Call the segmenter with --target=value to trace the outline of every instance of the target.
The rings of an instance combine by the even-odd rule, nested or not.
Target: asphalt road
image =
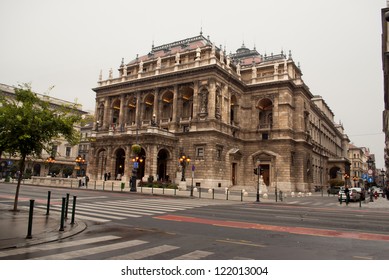
[[[360,207],[356,204],[347,206],[338,204],[336,197],[320,196],[301,198],[289,198],[283,202],[263,203],[216,200],[153,196],[148,195],[114,192],[106,192],[78,189],[67,189],[27,186],[22,186],[19,205],[27,205],[30,199],[35,199],[37,209],[45,210],[48,189],[51,191],[51,215],[59,215],[61,198],[68,193],[72,196],[77,196],[76,219],[81,219],[87,223],[87,230],[75,236],[56,242],[56,246],[46,247],[39,245],[31,247],[17,254],[11,254],[1,259],[91,259],[95,260],[116,259],[208,259],[212,260],[227,259],[282,260],[336,260],[341,259],[354,260],[359,259],[378,260],[389,260],[389,222],[386,211]],[[0,184],[0,202],[4,204],[13,204],[14,186]]]

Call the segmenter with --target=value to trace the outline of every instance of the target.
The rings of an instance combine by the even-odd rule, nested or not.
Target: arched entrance
[[[40,176],[41,170],[41,165],[39,164],[34,164],[33,169],[33,176]]]
[[[167,162],[169,155],[168,151],[165,149],[161,149],[158,154],[157,165],[157,170],[158,180],[164,181],[168,181],[169,179],[168,175],[167,174]]]
[[[342,178],[341,174],[341,170],[340,168],[335,166],[336,167],[332,167],[330,170],[330,179],[340,178],[340,179]]]
[[[116,151],[116,156],[115,173],[115,179],[119,179],[120,178],[124,175],[125,161],[125,151],[121,148]]]

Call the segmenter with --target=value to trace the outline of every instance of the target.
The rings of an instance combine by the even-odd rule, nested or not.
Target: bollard
[[[29,216],[28,225],[28,230],[26,238],[29,239],[33,238],[32,237],[32,226],[33,216],[34,200],[30,200]]]
[[[177,188],[174,188],[174,196],[176,196],[176,194]]]
[[[359,200],[359,206],[361,209],[361,197]]]
[[[163,195],[165,192],[165,187],[163,185],[162,189],[163,187]]]
[[[215,191],[216,190],[212,189],[212,199],[215,199]]]
[[[112,182],[112,192],[114,188],[114,182]]]
[[[46,216],[47,215],[49,215],[50,205],[51,191],[48,191],[47,206]]]
[[[98,181],[95,181],[94,184],[94,189],[96,189],[96,182]]]
[[[279,194],[279,198],[282,203],[283,200],[283,193],[280,189]]]
[[[61,214],[60,227],[59,231],[64,231],[64,222],[65,210],[66,198],[64,197],[62,197],[62,205]]]
[[[65,220],[67,220],[68,216],[68,212],[69,198],[69,193],[67,193],[66,195],[66,199],[65,214]]]
[[[340,200],[339,201],[341,205],[342,203],[342,194],[340,194]]]
[[[76,200],[77,196],[73,196],[73,201],[72,214],[71,221],[71,225],[73,225],[75,221],[75,216]]]
[[[278,194],[276,189],[275,192],[275,201],[278,202]]]
[[[201,198],[201,187],[199,187],[199,198]]]
[[[229,190],[227,188],[226,193],[226,200],[228,200]]]
[[[241,190],[241,202],[243,202],[243,190]]]
[[[105,181],[103,181],[103,192],[105,188]]]

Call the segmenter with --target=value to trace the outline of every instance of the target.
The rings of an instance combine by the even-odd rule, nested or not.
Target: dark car
[[[338,194],[341,188],[340,186],[330,186],[330,188],[326,191],[330,194]]]

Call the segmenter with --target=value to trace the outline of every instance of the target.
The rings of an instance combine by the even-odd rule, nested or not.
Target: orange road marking
[[[162,220],[203,224],[224,227],[229,227],[245,229],[251,229],[271,231],[282,232],[294,234],[307,235],[327,237],[331,237],[344,238],[366,240],[385,241],[389,241],[389,235],[369,233],[359,232],[354,232],[331,230],[301,227],[283,226],[270,225],[253,223],[234,221],[227,221],[206,219],[193,217],[172,215],[165,215],[163,216],[154,217],[154,218]]]

